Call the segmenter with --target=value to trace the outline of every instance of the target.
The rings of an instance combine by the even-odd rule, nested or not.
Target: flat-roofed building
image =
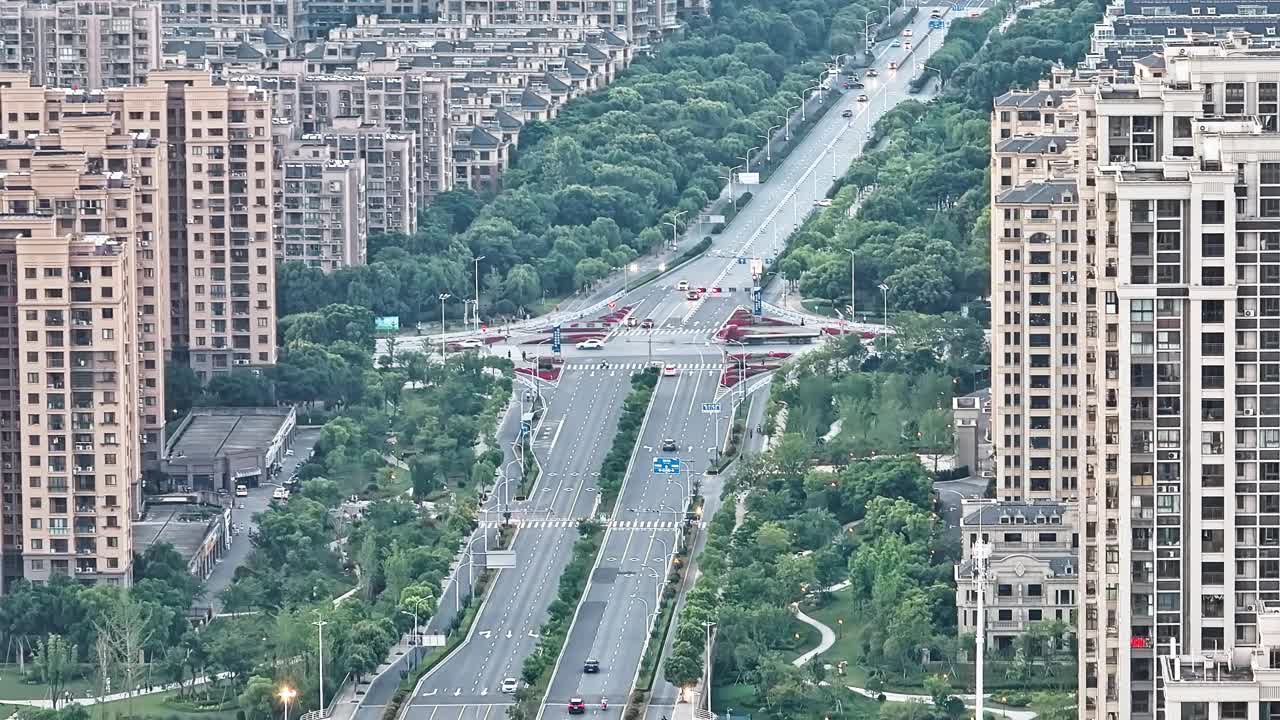
[[[0,71],[29,73],[36,84],[77,89],[91,89],[143,84],[146,73],[161,63],[161,15],[159,4],[142,0],[65,0],[58,2],[31,2],[27,0],[8,0],[0,4]]]

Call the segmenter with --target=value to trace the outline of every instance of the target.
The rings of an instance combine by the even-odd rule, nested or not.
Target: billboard
[[[380,332],[395,332],[400,330],[400,322],[398,316],[385,316],[381,317],[375,317],[375,331]]]
[[[699,216],[698,222],[710,224],[722,224],[726,222],[726,219],[724,215],[704,214]]]
[[[756,185],[760,184],[760,180],[759,173],[741,172],[737,174],[737,183],[744,185]]]

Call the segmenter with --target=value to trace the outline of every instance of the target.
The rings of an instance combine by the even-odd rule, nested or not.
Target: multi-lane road
[[[562,717],[571,698],[583,698],[592,717],[620,717],[641,662],[688,499],[729,428],[734,396],[719,388],[723,346],[712,341],[712,333],[739,306],[750,306],[751,268],[736,258],[772,256],[859,152],[871,126],[888,108],[905,98],[914,63],[941,44],[942,30],[929,30],[928,7],[911,27],[914,52],[884,44],[877,52],[878,78],[865,78],[867,89],[843,95],[765,183],[751,188],[754,198],[716,239],[716,248],[671,276],[619,296],[618,304],[635,306],[634,317],[654,320],[654,330],[618,329],[599,352],[565,347],[565,366],[557,382],[541,386],[547,408],[532,438],[542,472],[531,498],[513,505],[515,568],[498,571],[467,641],[420,682],[404,711],[411,720],[485,720],[502,716],[512,699],[499,691],[504,678],[518,678],[523,661],[533,650],[575,538],[577,520],[601,514],[597,505],[599,470],[613,438],[630,377],[652,359],[676,365],[675,375],[661,377],[616,507],[609,517],[603,546],[542,705],[541,716]],[[691,301],[673,287],[680,280],[722,291]],[[654,457],[678,457],[682,471],[679,475],[654,474]],[[702,405],[720,399],[722,416],[703,413]],[[714,503],[720,494],[709,477],[703,493]],[[600,673],[582,672],[587,659],[599,661]],[[469,556],[483,563],[485,550],[477,545]],[[675,440],[677,451],[659,449],[666,439]],[[602,697],[611,700],[607,711],[600,709]],[[481,531],[475,543],[489,542]]]

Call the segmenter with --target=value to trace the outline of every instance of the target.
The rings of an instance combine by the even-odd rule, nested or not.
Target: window
[[[1131,321],[1135,323],[1144,322],[1149,323],[1154,321],[1154,299],[1134,299],[1131,303]]]

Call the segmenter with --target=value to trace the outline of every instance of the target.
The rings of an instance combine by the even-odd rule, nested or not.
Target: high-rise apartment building
[[[278,142],[290,142],[294,138],[310,143],[322,143],[332,150],[336,159],[360,164],[365,179],[363,212],[369,236],[394,232],[411,234],[416,230],[417,214],[417,197],[414,190],[417,186],[416,135],[392,132],[383,127],[361,123],[356,117],[335,118],[330,128],[320,133],[299,134],[291,122],[280,117],[272,122]]]
[[[71,0],[50,3],[9,0],[0,4],[0,71],[30,74],[36,84],[69,88],[90,89],[142,84],[148,71],[160,65],[162,30],[159,4],[142,0]]]
[[[299,262],[328,271],[367,263],[367,236],[364,162],[357,160],[340,159],[332,148],[321,140],[300,140],[277,144],[275,196],[273,205],[275,224],[275,256],[278,262]]]
[[[271,131],[271,100],[265,91],[240,85],[215,83],[207,71],[165,70],[149,74],[147,87],[166,90],[165,136],[170,153],[169,194],[170,308],[174,349],[185,349],[191,366],[202,380],[241,367],[273,364],[276,359],[275,330],[275,263],[273,247],[273,139]]]
[[[167,347],[166,151],[155,133],[164,126],[164,93],[145,88],[92,91],[53,90],[32,86],[26,74],[0,74],[0,159],[0,347],[0,455],[4,505],[1,552],[6,586],[20,576],[39,582],[55,574],[73,575],[81,580],[128,584],[132,553],[129,524],[138,507],[145,441],[153,453],[162,438],[164,415],[164,360]]]
[[[1058,73],[1043,89],[997,97],[992,126],[993,414],[998,496],[1012,500],[1076,502],[1082,528],[1079,583],[1080,713],[1082,718],[1280,718],[1280,54],[1251,47],[1248,36],[1233,34],[1213,42],[1171,42],[1158,57],[1133,63],[1131,80],[1086,82]]]

